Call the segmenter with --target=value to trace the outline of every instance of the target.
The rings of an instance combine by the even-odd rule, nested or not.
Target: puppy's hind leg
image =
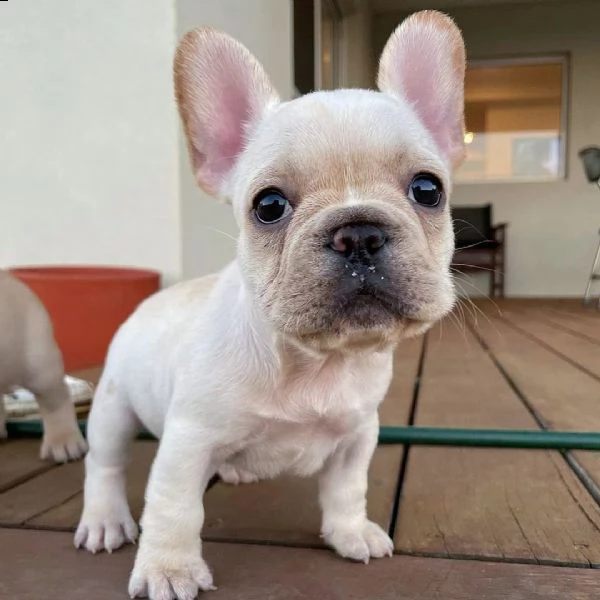
[[[224,463],[218,470],[218,476],[224,483],[232,485],[237,485],[241,483],[254,483],[259,481],[259,477],[252,471],[239,465],[232,461]]]
[[[70,396],[69,390],[64,381],[64,372],[62,356],[51,335],[45,335],[39,341],[39,346],[28,350],[28,370],[24,381],[20,382],[23,386],[34,394],[38,404],[44,427],[44,434],[40,453],[41,459],[62,462],[79,459],[87,451],[87,445],[78,427],[76,415]]]
[[[74,539],[75,547],[83,547],[93,553],[103,550],[111,552],[128,542],[134,543],[138,534],[138,528],[130,513],[126,491],[126,472],[130,442],[139,429],[139,423],[128,403],[124,393],[107,371],[103,376],[94,399],[88,423],[87,433],[89,448],[85,461],[84,508]]]

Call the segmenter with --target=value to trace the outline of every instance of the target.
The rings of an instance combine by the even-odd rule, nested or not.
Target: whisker
[[[489,295],[484,292],[476,285],[472,282],[464,278],[461,283],[468,285],[480,294],[482,298],[491,303],[497,312],[500,317],[502,314],[501,308],[499,306]],[[461,284],[461,291],[466,292]],[[459,284],[458,283],[455,278],[455,284]]]
[[[452,324],[452,325],[458,329],[460,329],[460,324],[457,315],[455,311],[452,311],[448,316],[449,319]]]
[[[484,239],[482,240],[466,246],[457,247],[456,250],[461,251],[462,251],[474,248],[492,240]]]
[[[466,329],[466,321],[465,317],[464,310],[460,302],[456,305],[457,313],[455,313],[457,325],[462,334],[464,340],[465,342],[467,338]]]
[[[491,319],[472,299],[467,297],[466,299],[469,303],[473,311],[473,320],[472,325],[476,330],[480,328],[479,327],[478,315],[481,315],[487,322],[490,325],[497,331],[497,329],[495,325]]]
[[[459,270],[454,267],[461,267],[459,266],[466,267],[472,269],[476,269],[483,270],[491,272],[495,272],[498,270],[487,267],[469,264],[463,263],[452,263],[451,269],[453,272],[460,273],[460,270]],[[504,274],[501,270],[497,272]]]
[[[484,234],[476,227],[471,223],[463,219],[455,218],[457,219],[452,219],[452,223],[462,223],[468,226],[464,229],[460,231],[467,231],[465,230],[471,229],[478,233],[482,238],[485,238]]]
[[[237,243],[237,238],[226,232],[214,227],[207,225],[203,228],[211,230],[222,235],[227,238],[232,240]]]

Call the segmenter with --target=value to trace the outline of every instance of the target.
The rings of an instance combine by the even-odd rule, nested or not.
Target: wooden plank
[[[373,561],[367,566],[341,560],[329,551],[213,543],[204,543],[204,554],[213,571],[218,591],[213,595],[221,600],[304,600],[362,600],[366,598],[381,600],[425,600],[429,599],[460,600],[591,600],[597,597],[600,586],[600,571],[591,569],[552,568],[543,566],[443,560],[401,556]],[[3,598],[14,600],[34,600],[45,597],[67,600],[121,600],[126,597],[129,574],[133,564],[135,548],[130,546],[112,555],[103,553],[95,555],[73,549],[71,535],[67,533],[18,530],[0,530],[0,593]]]
[[[477,330],[496,358],[525,397],[548,429],[596,432],[600,431],[600,382],[518,331],[505,324],[499,319],[493,319],[491,323],[481,323]],[[600,453],[576,451],[572,454],[593,480],[600,486]]]
[[[32,444],[32,440],[16,439],[12,439],[7,441],[0,443],[0,493],[5,491],[34,476],[54,468],[53,464],[49,462],[40,460],[39,456],[41,440],[36,440]]]
[[[459,557],[486,557],[503,560],[584,565],[600,563],[600,510],[558,454],[543,451],[413,447],[410,452],[407,476],[403,487],[395,543],[398,550],[411,553]],[[491,361],[470,333],[463,333],[447,322],[442,340],[429,343],[417,413],[417,425],[432,426],[536,429],[535,422]],[[519,347],[512,349],[518,355]]]
[[[489,299],[487,298],[475,298],[462,301],[470,305],[472,303],[476,305],[482,312],[489,316],[501,316],[506,311],[532,311],[546,314],[552,312],[559,314],[577,316],[591,314],[589,311],[582,308],[580,301],[572,299],[532,298]]]
[[[387,394],[380,408],[380,420],[382,425],[402,425],[407,424],[411,408],[415,382],[418,370],[423,344],[423,338],[405,340],[397,348],[394,359],[394,376]]]
[[[51,503],[42,498],[38,499],[38,508],[26,520],[27,526],[61,529],[75,529],[79,520],[83,505],[83,496],[81,492],[83,485],[83,469],[72,469],[69,474],[62,476],[67,479],[66,488],[76,493],[67,494],[62,502],[54,499]],[[128,497],[134,518],[139,519],[143,507],[145,490],[151,464],[157,449],[158,443],[153,441],[137,441],[132,445],[131,460],[128,472]],[[53,489],[59,483],[54,479],[50,478],[41,484]],[[30,489],[21,489],[20,494],[29,495]],[[0,495],[0,516],[4,503]]]
[[[600,381],[583,372],[525,334],[504,323],[502,319],[493,319],[489,322],[480,322],[476,330],[495,357],[527,399],[548,428],[560,430],[589,431],[600,431]]]
[[[578,365],[584,370],[600,378],[600,349],[597,343],[555,326],[551,323],[539,318],[531,310],[524,313],[512,310],[505,310],[502,317],[509,323],[530,335],[543,344],[564,356]]]
[[[596,320],[600,317],[600,312],[595,302],[590,302],[584,306],[581,299],[577,299],[572,302],[554,303],[547,306],[549,310],[557,311],[564,313],[576,315],[585,318]]]
[[[541,318],[573,333],[600,344],[600,312],[592,312],[582,309],[578,311],[568,311],[557,309],[553,307],[547,307],[535,312]],[[530,309],[530,312],[535,309]]]
[[[83,481],[83,465],[80,461],[58,466],[0,494],[0,525],[16,525],[21,524],[50,508],[61,504],[73,496],[82,489]]]
[[[521,307],[550,308],[567,311],[580,311],[582,308],[581,300],[577,298],[563,298],[533,297],[523,297],[519,298],[489,299],[484,299],[483,302],[489,304],[496,304],[501,307],[513,307],[517,306]]]

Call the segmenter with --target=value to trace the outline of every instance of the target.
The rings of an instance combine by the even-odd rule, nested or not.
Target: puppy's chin
[[[385,351],[397,345],[400,341],[423,334],[432,326],[433,322],[422,322],[406,319],[401,323],[392,328],[383,327],[379,328],[348,327],[335,332],[284,332],[283,337],[289,342],[312,353],[319,354],[324,354],[333,352],[350,353],[368,351]]]
[[[404,339],[415,337],[424,333],[438,321],[451,311],[454,303],[453,296],[448,296],[437,303],[416,308],[392,300],[384,295],[364,291],[356,294],[336,306],[312,316],[314,321],[292,319],[283,325],[280,330],[285,338],[302,347],[316,353],[339,352],[382,351],[394,346]]]

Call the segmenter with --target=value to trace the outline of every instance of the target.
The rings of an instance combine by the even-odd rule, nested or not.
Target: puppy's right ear
[[[213,195],[220,195],[241,151],[253,129],[269,107],[280,101],[260,63],[244,46],[226,34],[211,29],[199,28],[186,34],[180,43],[174,60],[174,76],[177,101],[186,136],[192,165],[197,182],[204,190]]]
[[[402,22],[390,37],[381,55],[378,77],[378,86],[381,91],[404,99],[413,107],[417,115],[432,135],[440,150],[455,168],[464,159],[464,109],[465,47],[461,32],[450,17],[437,11],[427,10],[415,13]]]

